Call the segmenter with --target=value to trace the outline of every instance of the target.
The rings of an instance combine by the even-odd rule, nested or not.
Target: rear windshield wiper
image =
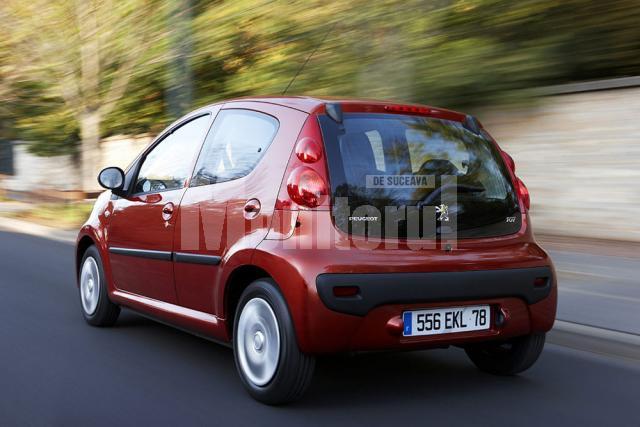
[[[480,193],[485,191],[484,187],[475,186],[463,184],[447,184],[439,187],[429,194],[421,201],[417,205],[418,207],[427,206],[431,204],[434,200],[437,197],[445,190],[451,188],[455,188],[458,192],[471,193]]]

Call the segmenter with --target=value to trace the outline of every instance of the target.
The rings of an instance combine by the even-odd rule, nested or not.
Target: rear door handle
[[[170,203],[165,204],[162,209],[162,216],[165,221],[169,221],[173,215],[175,207],[173,203],[169,202]]]

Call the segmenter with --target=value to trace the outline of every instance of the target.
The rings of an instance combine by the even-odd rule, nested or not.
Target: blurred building
[[[10,192],[65,192],[76,191],[80,189],[79,173],[76,159],[71,155],[64,155],[49,157],[38,156],[30,152],[28,143],[21,141],[14,141],[0,145],[3,155],[0,159],[0,175],[4,167],[6,176],[0,182],[0,187]],[[152,138],[148,135],[134,136],[126,136],[118,135],[104,139],[101,143],[101,167],[116,166],[125,169],[146,146],[151,142]]]
[[[640,241],[640,165],[640,77],[633,77],[559,86],[544,89],[545,96],[539,97],[532,106],[523,109],[479,110],[479,118],[504,149],[514,157],[518,173],[531,191],[533,224],[537,233],[607,239]],[[0,174],[10,175],[0,182],[0,187],[15,192],[70,191],[80,189],[76,159],[71,156],[40,157],[30,153],[25,142],[0,143]],[[153,138],[149,136],[120,136],[105,138],[101,144],[101,167],[118,166],[124,169]]]
[[[535,106],[519,110],[502,110],[480,115],[481,120],[504,149],[515,158],[518,175],[522,177],[531,192],[533,225],[537,233],[579,236],[607,239],[640,241],[640,109],[640,76],[553,87],[545,90],[547,95],[537,100]]]

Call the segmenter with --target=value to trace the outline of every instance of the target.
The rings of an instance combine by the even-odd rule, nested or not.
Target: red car
[[[497,375],[513,375],[530,367],[538,359],[555,318],[557,299],[556,277],[550,257],[536,244],[530,227],[528,190],[515,173],[514,163],[474,117],[439,108],[374,101],[299,97],[272,97],[234,100],[204,107],[169,125],[126,171],[109,167],[100,173],[99,183],[108,190],[100,196],[90,217],[79,233],[77,245],[77,273],[82,311],[87,322],[100,327],[115,324],[121,306],[232,347],[240,379],[253,397],[265,403],[276,404],[298,399],[310,383],[316,356],[328,353],[463,347],[477,368]]]

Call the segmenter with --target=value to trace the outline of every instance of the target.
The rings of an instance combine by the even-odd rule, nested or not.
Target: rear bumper
[[[555,320],[557,304],[557,284],[553,265],[527,268],[460,272],[406,273],[322,274],[317,276],[314,291],[308,294],[304,332],[305,337],[304,350],[310,353],[329,353],[351,351],[403,350],[435,348],[483,341],[507,339],[532,333],[546,332],[551,329]],[[404,311],[475,305],[490,305],[491,311],[491,321],[489,330],[452,333],[428,336],[406,337],[402,336]],[[340,298],[333,295],[333,286],[359,286],[359,296]],[[544,286],[535,286],[534,282],[538,277],[547,278]]]
[[[302,332],[306,339],[301,344],[303,351],[314,354],[334,353],[354,351],[413,350],[435,348],[494,340],[501,340],[533,333],[542,333],[550,330],[555,320],[557,300],[557,289],[554,284],[550,289],[549,295],[536,303],[528,305],[523,299],[516,297],[509,297],[478,299],[468,299],[464,298],[437,302],[420,302],[397,304],[387,304],[376,307],[363,316],[357,316],[340,313],[327,309],[323,302],[311,299],[307,304],[308,316]],[[472,305],[489,305],[491,310],[490,329],[478,331],[449,333],[437,335],[408,337],[403,336],[403,312],[410,310],[424,310],[451,307],[471,306]]]
[[[516,297],[530,305],[539,302],[549,296],[554,278],[550,266],[529,268],[451,272],[332,274],[322,274],[316,277],[317,293],[326,307],[336,312],[360,316],[365,316],[373,309],[384,305],[395,304],[431,303],[447,301],[474,300]],[[336,290],[348,287],[356,293],[351,296],[336,296]]]
[[[251,263],[268,272],[278,284],[288,304],[301,351],[312,354],[334,353],[352,351],[417,349],[470,343],[485,340],[496,340],[550,330],[555,320],[557,301],[556,277],[551,259],[533,240],[529,232],[521,235],[475,241],[460,240],[454,253],[436,249],[415,250],[407,247],[366,249],[357,247],[343,234],[318,233],[317,230],[334,230],[329,212],[299,211],[297,221],[300,225],[291,237],[281,241],[265,239],[254,252]],[[506,322],[492,322],[490,330],[418,337],[402,337],[402,313],[406,311],[480,304],[490,304],[495,321],[497,313],[505,312]],[[337,286],[358,286],[358,294],[351,297],[336,297],[332,289]],[[534,282],[539,277],[548,277],[548,282],[536,287]]]

